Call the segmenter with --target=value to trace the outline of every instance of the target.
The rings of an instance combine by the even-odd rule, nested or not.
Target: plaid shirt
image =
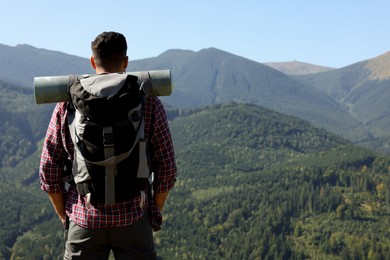
[[[64,167],[66,159],[73,159],[74,144],[71,139],[67,119],[67,102],[57,104],[53,112],[47,132],[42,151],[39,174],[41,182],[41,189],[47,192],[54,193],[62,192],[67,192],[66,202],[66,213],[73,222],[78,225],[85,228],[97,228],[120,227],[129,225],[135,222],[141,218],[146,210],[150,210],[152,226],[158,229],[162,221],[161,213],[154,202],[152,198],[147,198],[145,205],[141,207],[141,197],[140,195],[127,202],[118,203],[114,205],[107,205],[101,204],[93,205],[89,208],[86,207],[86,199],[78,194],[77,190],[75,185],[70,185],[68,191],[66,191],[63,176]],[[158,168],[156,169],[154,181],[155,192],[166,192],[173,188],[176,181],[176,167],[174,150],[165,110],[160,100],[156,97],[147,97],[144,108],[145,124],[145,137],[151,142],[155,149],[152,156]]]

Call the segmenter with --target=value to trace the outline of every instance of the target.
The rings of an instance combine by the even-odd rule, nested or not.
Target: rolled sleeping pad
[[[84,75],[52,76],[38,77],[34,77],[34,95],[36,104],[54,103],[67,101],[69,97],[69,88],[73,83],[76,80],[89,77],[98,76],[97,74],[89,75]],[[173,87],[172,86],[172,79],[170,70],[156,70],[154,71],[125,72],[126,74],[138,77],[138,83],[140,86],[144,86],[147,95],[152,96],[167,96],[171,95]]]

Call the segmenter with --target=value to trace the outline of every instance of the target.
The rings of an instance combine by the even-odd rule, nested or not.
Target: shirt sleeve
[[[164,106],[158,98],[156,98],[154,103],[155,107],[153,125],[154,123],[154,132],[151,138],[151,142],[153,146],[153,152],[152,156],[153,158],[155,179],[154,186],[154,190],[157,192],[166,192],[173,188],[176,181],[177,170],[175,158],[175,153],[171,135],[165,110]]]
[[[64,103],[58,103],[54,109],[52,115],[46,134],[43,146],[42,151],[39,170],[39,174],[41,185],[41,189],[47,192],[53,193],[64,192],[65,190],[65,186],[62,175],[64,170],[65,165],[65,161],[68,157],[68,154],[63,144],[62,125],[64,121],[65,116],[66,106]]]

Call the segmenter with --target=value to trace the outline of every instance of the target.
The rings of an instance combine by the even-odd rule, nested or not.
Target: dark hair
[[[115,32],[104,32],[99,34],[96,38],[91,44],[92,53],[95,61],[95,63],[98,67],[109,68],[114,67],[121,63],[126,56],[127,50],[127,45],[126,38],[122,34]]]

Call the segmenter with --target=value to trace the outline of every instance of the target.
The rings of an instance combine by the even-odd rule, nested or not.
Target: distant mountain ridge
[[[252,103],[284,113],[302,118],[334,132],[338,132],[344,136],[359,127],[359,122],[337,103],[326,94],[311,87],[307,87],[289,76],[268,66],[213,48],[208,48],[197,52],[178,50],[168,51],[154,58],[134,61],[130,62],[128,71],[137,70],[160,69],[168,68],[172,70],[174,78],[174,90],[172,96],[164,98],[168,103],[180,108],[191,107],[198,107],[231,101]],[[364,135],[363,131],[356,134],[359,136]]]
[[[334,70],[334,68],[316,65],[311,64],[297,61],[292,61],[288,62],[270,62],[262,63],[280,71],[286,74],[291,75],[303,75],[316,73]]]
[[[390,104],[389,100],[390,96],[390,51],[384,54],[369,60],[359,62],[340,69],[316,74],[295,76],[295,78],[302,83],[324,92],[348,110],[350,114],[360,121],[364,127],[371,129],[372,137],[382,143],[382,146],[386,149],[390,149],[389,137],[390,139]]]
[[[25,44],[14,47],[0,44],[0,80],[11,83],[15,85],[26,87],[32,86],[33,78],[39,76],[48,76],[74,74],[89,73],[93,72],[90,67],[88,59],[83,58],[55,51],[51,51],[44,49],[39,49]]]
[[[367,64],[367,68],[370,70],[370,74],[369,79],[374,80],[386,80],[390,78],[390,51],[389,51],[375,58],[368,60]]]
[[[129,64],[128,71],[171,69],[173,76],[174,90],[172,96],[161,98],[164,102],[178,109],[200,107],[232,101],[243,103],[251,103],[301,118],[356,142],[370,145],[390,152],[390,138],[388,134],[390,118],[389,114],[390,108],[387,101],[390,94],[388,86],[389,62],[390,58],[388,53],[367,61],[363,61],[343,68],[330,70],[325,72],[303,75],[288,75],[266,65],[214,48],[208,48],[196,52],[188,50],[169,50],[156,57],[132,61]],[[77,74],[92,73],[88,59],[53,51],[35,48],[27,45],[19,45],[15,47],[0,45],[0,79],[6,82],[14,82],[12,85],[30,87],[34,76]]]

